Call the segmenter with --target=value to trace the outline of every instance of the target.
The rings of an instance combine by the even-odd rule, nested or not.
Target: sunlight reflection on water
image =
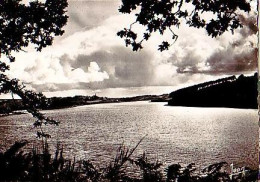
[[[258,167],[257,153],[258,149],[258,121],[257,110],[247,109],[207,108],[176,107],[166,106],[162,103],[135,102],[133,103],[123,103],[91,105],[65,109],[44,111],[49,116],[61,122],[60,126],[46,128],[52,136],[51,142],[54,147],[59,140],[64,146],[65,154],[71,157],[75,156],[79,159],[88,158],[97,163],[101,161],[108,161],[114,157],[118,146],[123,143],[127,146],[134,147],[143,136],[147,135],[135,153],[136,156],[140,155],[144,150],[150,158],[157,158],[165,164],[178,163],[186,164],[194,162],[200,166],[205,166],[214,162],[226,161],[230,163],[232,162],[238,165],[244,165],[256,168]],[[4,117],[0,118],[0,130],[1,148],[9,147],[14,141],[21,138],[34,141],[35,131],[32,126],[33,120],[27,114]]]

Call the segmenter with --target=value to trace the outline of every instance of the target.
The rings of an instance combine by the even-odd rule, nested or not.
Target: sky
[[[169,40],[170,33],[162,37],[155,33],[150,40],[143,45],[144,47],[141,51],[133,52],[130,47],[125,47],[124,40],[119,38],[116,34],[119,30],[129,26],[134,20],[134,16],[121,14],[117,11],[121,3],[119,0],[69,0],[69,5],[67,9],[68,22],[65,28],[65,34],[61,37],[56,37],[53,45],[45,49],[41,52],[36,52],[32,46],[26,49],[26,52],[15,53],[16,58],[16,62],[12,63],[10,71],[8,74],[11,78],[19,78],[28,88],[38,92],[43,92],[47,97],[54,96],[91,95],[96,94],[100,96],[117,97],[151,94],[159,94],[168,93],[182,87],[231,75],[248,74],[253,74],[257,69],[256,48],[257,40],[256,13],[253,11],[249,13],[240,13],[240,19],[244,26],[233,33],[228,32],[217,38],[212,38],[207,35],[204,29],[191,28],[184,24],[175,30],[179,37],[177,41],[172,45],[168,51],[160,52],[157,49],[159,44],[164,40]],[[136,30],[140,30],[137,24]]]

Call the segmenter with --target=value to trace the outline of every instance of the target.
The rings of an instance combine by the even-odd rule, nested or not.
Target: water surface
[[[134,102],[130,103],[123,103],[103,104],[83,106],[66,109],[43,111],[49,116],[61,122],[58,127],[49,127],[45,129],[53,136],[50,142],[53,147],[57,142],[61,142],[64,146],[65,154],[71,157],[75,156],[79,159],[87,158],[97,163],[110,161],[114,156],[119,145],[123,143],[127,146],[134,147],[143,136],[146,136],[135,152],[135,157],[141,154],[145,151],[151,159],[157,158],[165,164],[177,163],[186,164],[193,162],[202,167],[217,162],[223,161],[232,162],[239,166],[248,166],[254,168],[258,168],[258,121],[257,110],[249,109],[215,108],[201,108],[165,106],[164,103]],[[15,140],[24,139],[35,141],[35,130],[32,126],[33,120],[28,114],[3,117],[0,118],[0,140],[2,149],[11,145]]]

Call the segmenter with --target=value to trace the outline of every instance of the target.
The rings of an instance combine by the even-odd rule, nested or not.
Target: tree
[[[158,32],[163,35],[167,29],[172,33],[173,42],[177,41],[178,35],[173,30],[173,28],[179,28],[181,23],[186,23],[191,27],[207,29],[206,30],[209,36],[216,37],[227,31],[233,31],[242,26],[239,20],[238,10],[248,12],[251,10],[250,3],[246,0],[130,0],[122,0],[122,4],[118,11],[125,14],[135,13],[136,21],[130,25],[130,28],[126,28],[118,32],[117,35],[124,39],[127,46],[132,46],[133,52],[142,49],[142,43],[150,38],[153,32]],[[132,30],[133,25],[138,23],[145,27],[145,31],[142,37],[138,39],[138,34]],[[158,48],[161,51],[167,50],[171,44],[167,41],[163,41]]]
[[[34,45],[37,51],[40,51],[44,48],[51,45],[55,36],[61,36],[65,31],[61,29],[67,22],[68,17],[65,10],[68,5],[67,0],[47,0],[43,3],[36,0],[31,2],[27,5],[23,4],[21,0],[0,0],[0,54],[5,55],[8,59],[3,62],[3,55],[0,59],[0,94],[7,93],[17,94],[21,98],[26,109],[37,119],[34,124],[35,127],[40,127],[41,130],[37,132],[38,137],[48,137],[49,135],[43,132],[41,128],[42,124],[54,124],[58,125],[58,122],[52,119],[46,117],[38,111],[39,107],[47,104],[47,101],[44,95],[40,93],[36,93],[30,90],[25,89],[24,85],[20,83],[18,79],[11,79],[6,76],[5,71],[9,70],[9,64],[15,61],[15,57],[11,56],[13,52],[25,51],[22,49],[28,47],[30,43]]]

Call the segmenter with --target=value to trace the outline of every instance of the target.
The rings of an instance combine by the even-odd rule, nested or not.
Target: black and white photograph
[[[259,178],[259,156],[258,73],[258,44],[260,39],[258,33],[258,13],[259,1],[254,0],[27,0],[0,0],[0,181],[89,182],[257,182]]]

